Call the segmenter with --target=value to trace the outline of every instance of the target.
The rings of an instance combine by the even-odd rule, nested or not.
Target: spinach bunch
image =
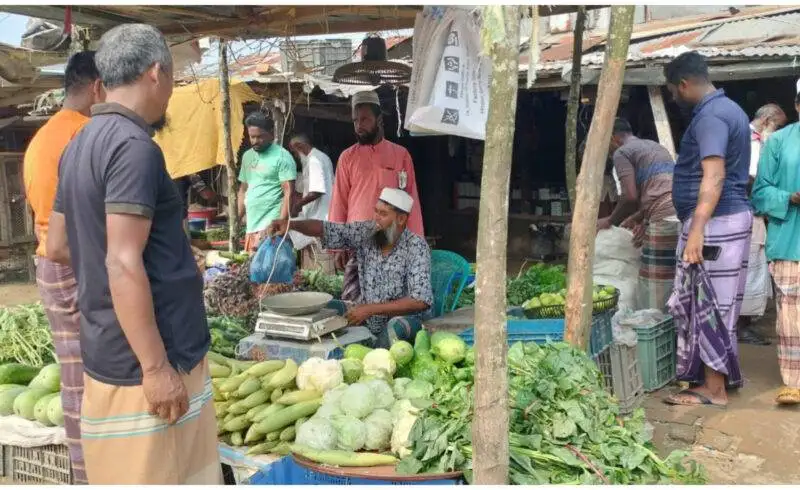
[[[510,446],[510,481],[515,484],[615,484],[702,483],[706,480],[702,468],[692,461],[685,462],[686,453],[674,452],[666,459],[658,458],[645,429],[644,412],[640,410],[631,418],[623,422],[619,417],[618,404],[603,388],[601,375],[594,364],[585,354],[564,343],[543,345],[517,343],[509,350]],[[471,468],[472,464],[471,422],[474,412],[470,382],[462,382],[452,386],[439,386],[434,396],[436,403],[424,411],[409,435],[414,451],[398,465],[398,472],[409,474],[463,470],[468,481],[472,478]]]
[[[566,273],[563,265],[550,266],[540,263],[532,266],[512,279],[508,280],[506,289],[508,306],[520,306],[529,299],[544,293],[555,293],[566,287]]]

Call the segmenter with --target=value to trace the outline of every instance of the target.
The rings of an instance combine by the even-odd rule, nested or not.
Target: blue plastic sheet
[[[282,242],[281,237],[268,237],[260,245],[250,265],[250,280],[255,283],[260,284],[268,282],[271,284],[281,283],[285,284],[292,283],[296,269],[296,258],[293,246],[291,240],[287,239]]]

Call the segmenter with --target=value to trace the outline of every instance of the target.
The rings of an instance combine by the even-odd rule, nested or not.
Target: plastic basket
[[[664,387],[675,378],[677,361],[676,352],[676,333],[673,319],[670,317],[652,326],[635,328],[638,338],[638,361],[642,376],[645,391],[650,392]]]
[[[524,314],[527,318],[532,319],[559,318],[564,318],[565,314],[565,304],[551,305],[534,308],[528,308],[524,310]],[[619,301],[620,292],[617,288],[611,298],[593,302],[593,314],[597,314],[603,312],[616,309]]]
[[[63,445],[48,445],[38,447],[26,448],[15,446],[5,446],[6,475],[14,484],[59,484],[72,485],[71,463],[67,446]]]
[[[637,354],[637,346],[631,346],[612,344],[609,349],[611,365],[611,380],[612,394],[619,400],[620,414],[628,415],[641,404],[644,394],[644,387]]]
[[[396,482],[381,480],[360,479],[331,476],[310,470],[299,465],[289,456],[287,456],[258,471],[246,483],[252,485],[437,485],[459,485],[461,480],[440,480],[413,482]]]
[[[562,317],[555,319],[508,319],[507,324],[507,339],[509,347],[518,342],[533,342],[539,344],[543,344],[547,342],[560,342],[564,340],[565,321]],[[611,320],[616,310],[612,310],[593,315],[589,343],[589,353],[593,355],[598,353],[610,345],[613,339],[613,330]],[[469,328],[458,335],[469,345],[474,345],[474,328]],[[519,316],[521,309],[515,308],[508,311],[508,316]]]

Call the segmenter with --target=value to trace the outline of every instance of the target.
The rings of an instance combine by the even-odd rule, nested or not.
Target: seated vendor
[[[309,237],[320,238],[324,249],[350,249],[356,254],[361,295],[361,303],[349,309],[346,314],[349,325],[366,325],[377,338],[377,347],[389,348],[390,336],[387,327],[391,320],[415,321],[434,304],[431,283],[431,260],[429,247],[424,239],[407,230],[406,225],[414,203],[412,197],[402,189],[384,188],[375,207],[374,221],[343,224],[313,220],[277,220],[272,222],[268,229],[269,235],[283,235],[288,227]]]

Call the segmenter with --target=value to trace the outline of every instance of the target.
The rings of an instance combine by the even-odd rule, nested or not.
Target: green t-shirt
[[[247,233],[254,233],[264,230],[274,220],[279,218],[283,196],[282,183],[296,180],[297,174],[295,161],[289,152],[278,144],[271,144],[266,150],[260,153],[251,148],[244,153],[238,181],[248,184],[245,199],[245,205],[247,220]]]

